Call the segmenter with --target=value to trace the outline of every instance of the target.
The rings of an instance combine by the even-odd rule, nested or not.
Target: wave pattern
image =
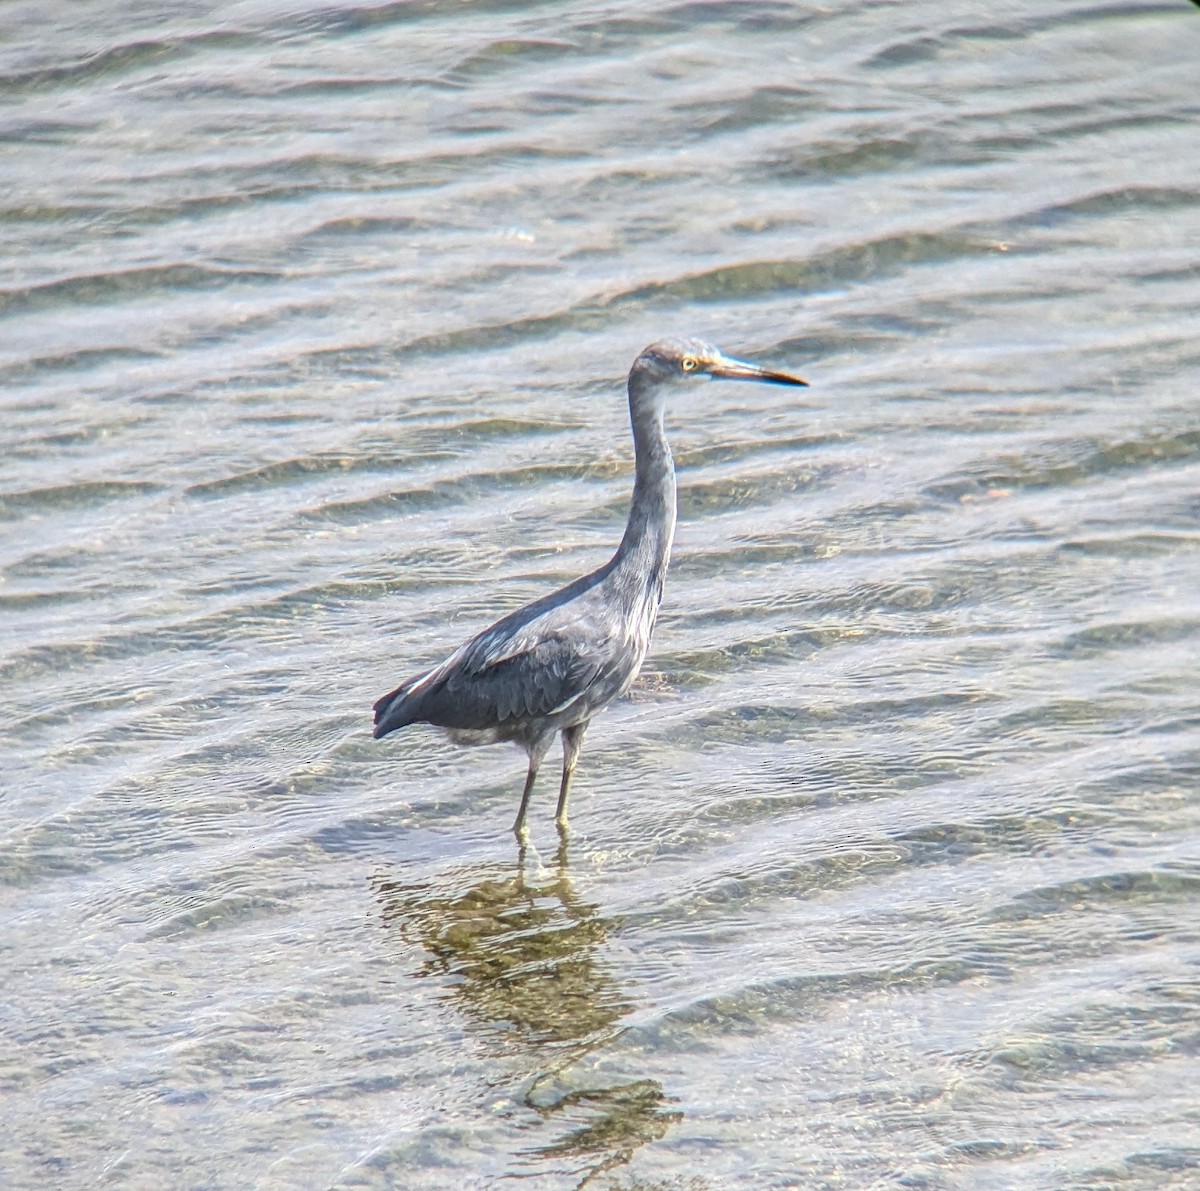
[[[0,732],[6,764],[0,820],[8,1132],[0,1147],[4,1185],[244,1187],[656,1187],[1191,1188],[1200,885],[1200,418],[1195,401],[1200,324],[1194,70],[1200,25],[1184,4],[1015,5],[987,19],[944,5],[458,3],[171,5],[31,8],[0,49],[6,184],[0,203]],[[369,740],[371,699],[502,612],[603,561],[622,532],[631,475],[622,373],[641,345],[680,330],[809,375],[806,395],[714,385],[671,411],[682,519],[655,651],[632,697],[595,724],[579,777],[572,837],[553,851],[546,790],[536,802],[537,848],[519,857],[507,834],[522,761],[501,751],[454,751],[432,732]]]

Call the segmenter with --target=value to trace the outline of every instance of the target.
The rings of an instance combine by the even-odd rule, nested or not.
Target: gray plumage
[[[512,741],[525,749],[530,763],[514,831],[522,835],[531,791],[542,759],[557,732],[563,736],[564,763],[556,819],[565,826],[569,787],[588,722],[599,710],[628,690],[645,660],[662,595],[676,518],[675,473],[663,426],[666,400],[673,390],[702,376],[793,385],[807,384],[795,376],[724,357],[715,347],[698,340],[682,339],[657,342],[638,355],[628,377],[629,408],[635,448],[635,482],[626,530],[614,557],[598,570],[507,615],[460,647],[437,667],[410,679],[374,704],[376,739],[416,721],[440,726],[459,744]]]

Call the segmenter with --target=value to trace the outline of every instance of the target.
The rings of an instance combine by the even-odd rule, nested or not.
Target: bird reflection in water
[[[527,1161],[574,1160],[580,1188],[602,1173],[628,1162],[638,1147],[661,1137],[682,1115],[665,1107],[669,1100],[658,1081],[646,1079],[593,1087],[588,1085],[584,1061],[620,1036],[620,1020],[632,1009],[602,951],[614,922],[575,892],[569,876],[566,839],[560,844],[554,868],[529,874],[525,849],[521,848],[515,872],[480,866],[448,893],[444,879],[438,887],[405,883],[384,870],[371,879],[387,925],[426,953],[418,975],[444,981],[445,999],[460,1011],[470,1029],[500,1057],[516,1061],[524,1105],[546,1122],[570,1122],[569,1130],[549,1143],[524,1152]]]

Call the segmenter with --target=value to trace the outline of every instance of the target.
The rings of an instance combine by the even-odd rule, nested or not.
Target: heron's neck
[[[660,596],[669,560],[676,518],[676,488],[673,461],[663,428],[663,410],[661,402],[642,400],[631,386],[630,409],[635,449],[635,480],[628,521],[623,538],[613,561],[614,569],[645,581],[645,594],[657,600]]]

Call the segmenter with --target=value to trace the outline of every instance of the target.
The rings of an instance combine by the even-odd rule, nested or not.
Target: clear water
[[[14,1188],[1008,1188],[1091,1191],[1200,1188],[1200,407],[1199,11],[1187,3],[390,3],[39,3],[5,4],[0,47],[0,590],[2,1185]],[[621,531],[631,478],[622,375],[645,342],[675,331],[809,376],[809,392],[712,384],[672,410],[682,521],[652,661],[632,697],[593,724],[577,781],[568,843],[553,832],[553,775],[538,790],[525,857],[509,833],[525,763],[515,750],[457,750],[425,728],[372,742],[371,700],[501,613],[606,559]]]

